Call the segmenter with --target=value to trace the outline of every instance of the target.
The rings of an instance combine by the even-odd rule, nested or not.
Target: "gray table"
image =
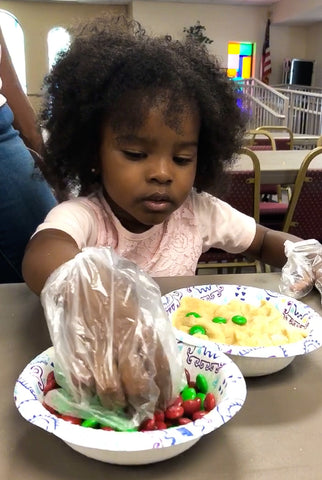
[[[257,155],[259,160],[261,173],[261,184],[294,184],[301,164],[305,157],[311,150],[265,150],[253,152]],[[236,163],[233,168],[235,170],[246,170],[251,165],[248,157],[244,155],[240,155],[238,158]],[[320,154],[312,161],[311,168],[322,169],[322,155]]]
[[[248,396],[242,410],[228,423],[216,431],[204,437],[192,448],[179,456],[159,464],[134,467],[114,466],[89,459],[73,451],[59,439],[25,421],[16,410],[13,399],[13,390],[16,379],[26,364],[40,352],[47,348],[50,343],[39,299],[30,292],[24,284],[0,285],[0,320],[2,328],[0,344],[1,378],[2,393],[0,397],[1,428],[0,445],[0,480],[139,480],[144,479],[163,480],[211,479],[222,480],[320,480],[322,476],[322,348],[304,357],[298,357],[285,369],[270,376],[247,379]],[[250,285],[277,290],[279,273],[267,274],[254,274],[164,278],[158,280],[162,293],[193,284],[224,283]],[[304,300],[321,313],[320,296],[314,291]]]

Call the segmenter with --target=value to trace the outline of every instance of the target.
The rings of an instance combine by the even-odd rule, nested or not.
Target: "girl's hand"
[[[178,359],[175,338],[170,324],[162,306],[159,288],[151,278],[146,275],[132,263],[115,255],[111,248],[86,248],[74,258],[57,269],[49,278],[41,294],[41,298],[55,351],[55,375],[58,383],[72,396],[76,403],[86,403],[97,394],[102,406],[110,410],[126,409],[131,414],[136,413],[143,418],[157,408],[164,409],[177,392],[173,375]],[[178,362],[177,371],[181,370]]]
[[[314,277],[315,279],[315,286],[321,295],[321,304],[322,302],[322,246],[321,246],[319,255],[317,254],[314,260],[312,265]]]
[[[287,261],[282,270],[282,276],[280,288],[281,292],[296,298],[300,298],[306,295],[310,292],[315,284],[321,293],[322,271],[322,262],[321,258],[322,252],[322,246],[317,240],[311,239],[294,243],[290,241],[285,241],[285,254],[287,258]]]

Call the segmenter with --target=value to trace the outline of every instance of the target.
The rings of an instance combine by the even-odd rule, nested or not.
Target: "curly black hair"
[[[96,173],[99,161],[102,127],[107,120],[114,129],[139,129],[152,106],[162,106],[166,123],[172,128],[177,128],[185,109],[196,109],[201,120],[198,148],[197,172],[194,186],[197,190],[214,191],[222,181],[224,168],[232,162],[241,144],[245,128],[245,118],[237,103],[238,94],[232,81],[228,78],[215,57],[209,54],[205,47],[192,40],[181,42],[173,40],[170,36],[154,37],[148,35],[138,22],[123,17],[111,18],[103,16],[91,21],[72,33],[73,40],[69,48],[60,54],[52,70],[44,82],[45,99],[41,115],[42,124],[49,134],[46,144],[45,161],[53,178],[52,182],[62,190],[78,187],[80,194],[88,194],[100,180]]]

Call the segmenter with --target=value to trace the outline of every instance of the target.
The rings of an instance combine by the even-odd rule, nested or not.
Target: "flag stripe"
[[[271,63],[270,46],[270,19],[267,20],[267,21],[265,33],[265,37],[263,46],[261,62],[261,79],[264,83],[268,84],[269,82],[269,77],[272,71]]]

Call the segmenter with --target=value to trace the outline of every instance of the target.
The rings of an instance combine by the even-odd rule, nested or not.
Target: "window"
[[[0,23],[2,32],[15,69],[25,94],[27,90],[26,85],[26,73],[25,60],[24,39],[24,35],[21,27],[16,17],[15,17],[10,13],[4,10],[0,9]]]
[[[68,32],[62,27],[54,27],[49,31],[47,39],[48,49],[48,53],[49,71],[55,62],[57,55],[60,51],[65,50],[69,47],[70,41],[70,36]]]
[[[254,44],[247,42],[229,42],[228,47],[228,64],[227,73],[228,77],[233,79],[250,78],[253,72],[254,48]]]

